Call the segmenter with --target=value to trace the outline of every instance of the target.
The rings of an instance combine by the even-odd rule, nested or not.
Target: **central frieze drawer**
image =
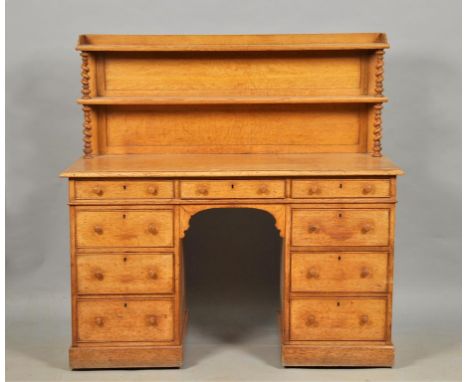
[[[108,211],[110,210],[99,211],[95,210],[91,211],[76,210],[76,240],[78,248],[127,247],[169,247],[173,246],[173,214],[172,210],[148,210],[142,211],[136,210]]]
[[[291,300],[291,328],[290,332],[291,340],[380,340],[385,340],[387,301],[385,297],[352,298],[328,297],[318,298],[295,298]]]
[[[76,199],[99,199],[103,200],[120,199],[150,199],[173,198],[174,194],[173,189],[173,183],[169,181],[142,181],[138,180],[124,181],[102,180],[92,180],[88,181],[75,181],[75,195]]]
[[[78,341],[172,341],[174,334],[173,309],[173,304],[172,300],[152,300],[148,299],[144,300],[123,299],[109,300],[90,300],[79,300],[77,307]]]
[[[384,252],[370,253],[296,253],[291,253],[291,292],[387,292],[388,262],[388,253]]]
[[[390,211],[387,209],[323,209],[309,210],[293,210],[292,217],[292,246],[389,246]]]
[[[77,279],[78,293],[83,294],[142,294],[173,293],[173,269],[174,265],[173,258],[173,254],[103,254],[101,255],[81,255],[76,257],[77,273]]]
[[[180,186],[181,199],[229,199],[268,198],[285,198],[285,182],[281,180],[268,180],[264,181],[256,180],[214,180],[210,181],[181,181]]]

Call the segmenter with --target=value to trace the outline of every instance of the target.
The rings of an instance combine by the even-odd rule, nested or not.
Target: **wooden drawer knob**
[[[366,224],[362,226],[361,230],[362,234],[366,234],[372,230],[372,226],[370,224]]]
[[[308,229],[308,233],[316,233],[320,230],[319,229],[318,227],[313,225],[309,225]]]
[[[368,268],[367,267],[363,267],[361,270],[360,277],[363,278],[367,278],[370,274],[370,272]]]
[[[103,233],[103,228],[100,226],[95,226],[94,228],[94,232],[99,235],[102,235]]]
[[[155,271],[151,270],[148,273],[149,278],[155,280],[158,278],[157,273]]]
[[[95,274],[94,275],[97,280],[103,280],[104,276],[103,277],[103,273],[99,272],[95,272]]]
[[[374,188],[372,185],[365,185],[362,190],[362,193],[365,195],[367,195],[373,192]]]
[[[309,327],[313,326],[317,326],[317,322],[315,316],[313,315],[309,315],[307,318],[305,325]]]
[[[149,194],[153,195],[157,195],[158,193],[158,187],[154,186],[148,186],[147,190]]]
[[[311,195],[319,194],[321,190],[320,190],[319,186],[318,186],[314,185],[316,186],[311,186],[308,191],[308,194]]]
[[[148,232],[153,235],[157,235],[158,233],[158,229],[157,229],[155,224],[149,224],[148,228]]]
[[[149,325],[154,326],[156,326],[158,322],[157,321],[157,317],[155,315],[151,315],[148,317],[148,321]]]
[[[367,315],[361,315],[359,320],[360,324],[360,325],[364,325],[368,323],[369,319]]]
[[[92,190],[94,194],[96,194],[98,196],[102,196],[104,192],[99,186],[95,186]]]
[[[264,185],[261,185],[258,190],[258,194],[263,195],[268,194],[269,192],[268,186]]]
[[[208,195],[209,192],[207,187],[205,186],[200,186],[198,187],[196,192],[201,195],[205,195],[204,196]]]
[[[95,321],[96,325],[102,327],[104,324],[104,320],[103,318],[98,316],[98,317],[95,318]]]
[[[316,270],[312,268],[307,272],[306,278],[307,276],[307,279],[318,279],[319,277],[319,272]]]

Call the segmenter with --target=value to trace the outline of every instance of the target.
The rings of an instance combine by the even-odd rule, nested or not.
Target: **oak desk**
[[[82,52],[82,105],[84,113],[84,156],[60,175],[69,178],[73,336],[69,364],[74,368],[145,367],[181,367],[187,318],[184,294],[183,238],[193,215],[210,208],[253,208],[270,212],[283,241],[281,277],[280,335],[282,344],[282,361],[285,366],[391,366],[395,355],[391,337],[396,177],[403,172],[381,153],[381,114],[383,102],[383,49],[388,47],[385,34],[337,34],[329,35],[195,36],[147,36],[81,35],[77,49]]]

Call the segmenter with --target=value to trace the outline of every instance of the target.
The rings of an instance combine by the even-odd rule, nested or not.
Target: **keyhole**
[[[126,187],[128,186],[124,185],[121,187],[125,190],[128,188]]]
[[[127,303],[124,303],[124,307],[127,308]]]
[[[338,260],[340,261],[341,260],[341,256],[338,256]]]
[[[337,307],[341,306],[340,305],[340,302],[337,302]]]
[[[231,184],[231,189],[234,189],[234,184]]]
[[[127,257],[124,257],[123,260],[125,263],[127,261]]]
[[[339,185],[340,190],[342,187],[343,189],[343,185],[341,182]]]
[[[125,219],[126,219],[126,214],[122,214],[122,218]]]
[[[342,213],[339,213],[338,216],[340,218],[342,218]]]

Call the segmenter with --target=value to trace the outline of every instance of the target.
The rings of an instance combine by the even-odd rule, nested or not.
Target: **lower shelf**
[[[330,366],[353,367],[392,367],[394,363],[394,349],[393,345],[340,345],[282,345],[282,360],[283,366],[298,366]]]
[[[69,361],[71,369],[117,368],[175,367],[176,368],[181,367],[183,360],[183,346],[146,346],[144,347],[71,347],[69,350]]]

